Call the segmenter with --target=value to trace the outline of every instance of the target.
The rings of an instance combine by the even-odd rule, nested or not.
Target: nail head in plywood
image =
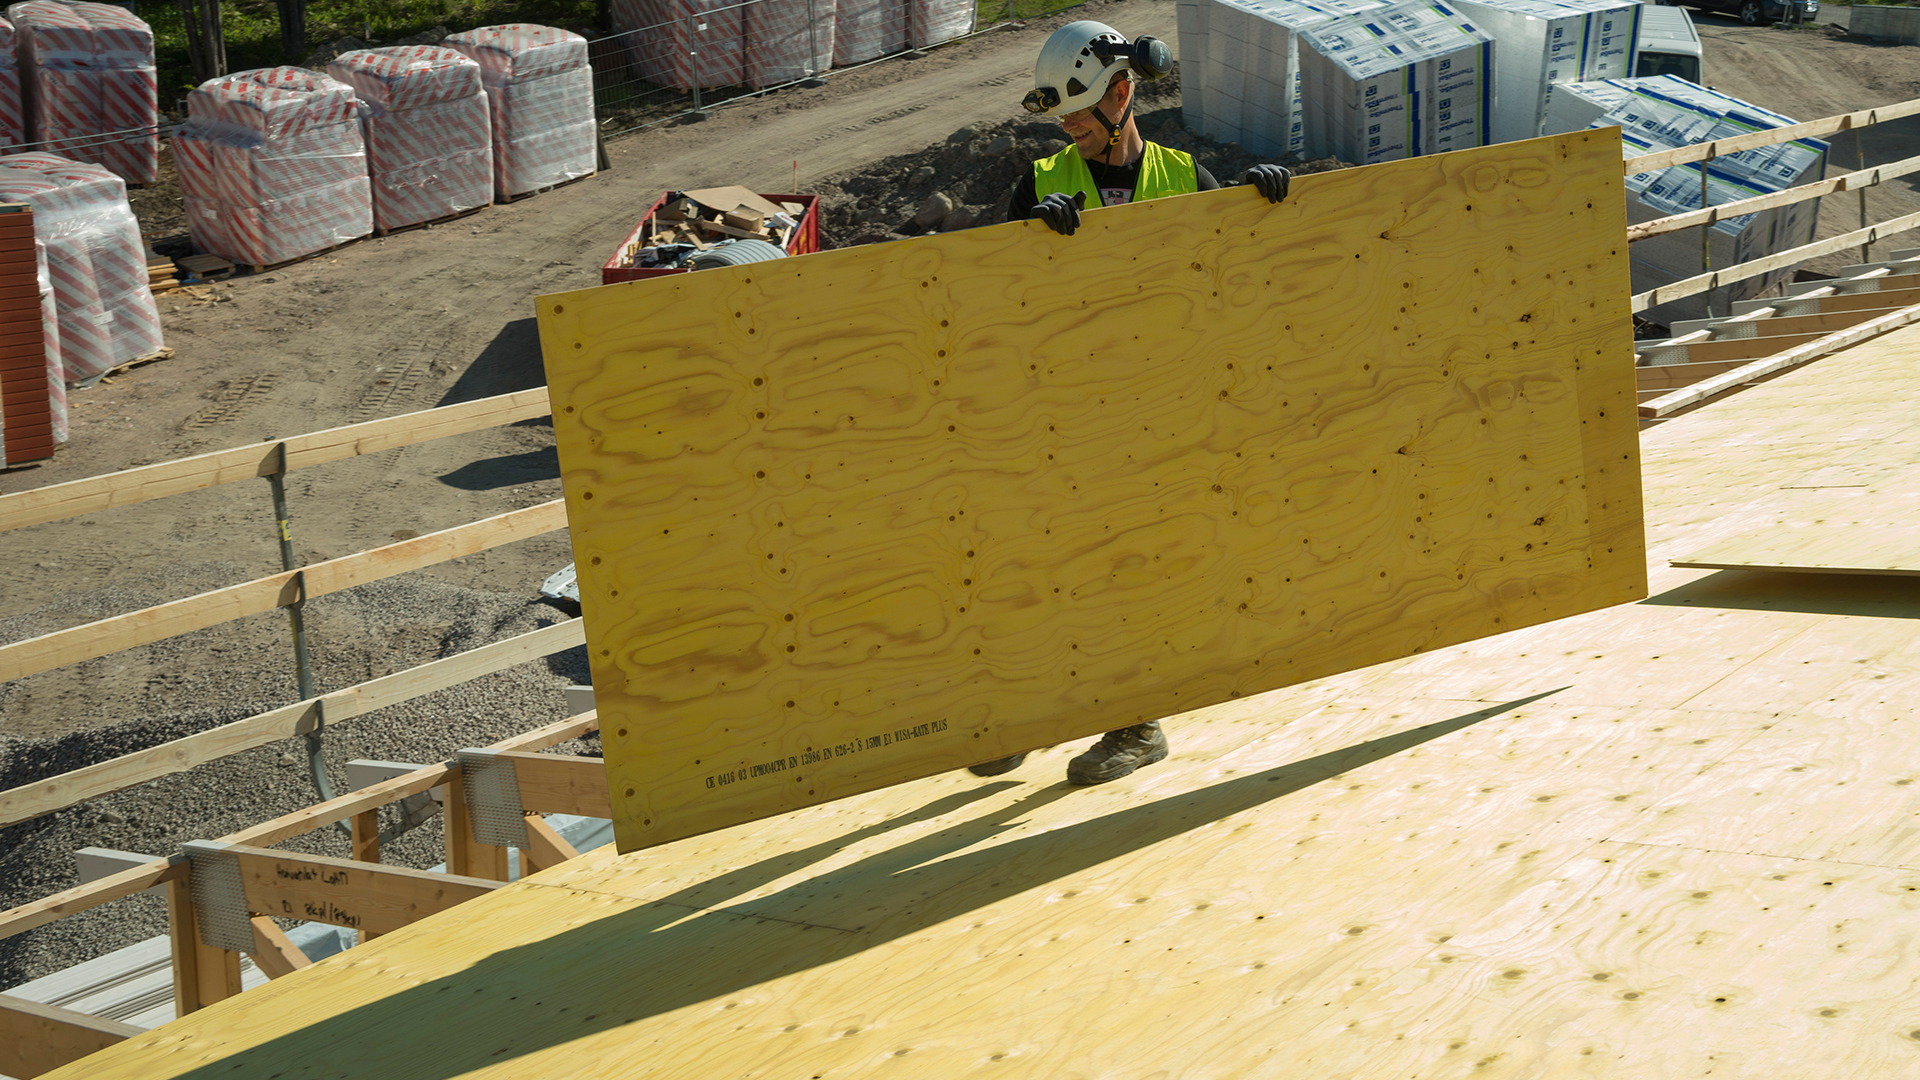
[[[541,298],[539,310],[621,849],[627,850],[1645,595],[1620,178],[1611,142],[1585,133],[1301,178],[1279,207],[1235,189],[1092,211],[1073,238],[1029,222]]]

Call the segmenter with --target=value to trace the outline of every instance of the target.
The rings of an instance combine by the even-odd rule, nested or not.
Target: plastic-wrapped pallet
[[[153,35],[149,25],[121,6],[32,0],[9,7],[6,14],[13,24],[25,100],[28,138],[42,144],[42,148],[76,160],[101,164],[129,183],[152,184],[158,176],[157,89]]]
[[[644,31],[629,35],[629,63],[643,79],[661,86],[682,90],[739,85],[746,80],[743,58],[744,10],[738,0],[614,0],[612,9],[615,31]]]
[[[446,38],[442,44],[477,61],[489,100],[493,139],[494,183],[497,196],[506,199],[595,173],[597,158],[597,130],[594,114],[593,78],[584,37],[565,30],[524,23],[474,29]]]
[[[1220,142],[1234,141],[1261,155],[1303,154],[1307,151],[1301,101],[1299,33],[1346,15],[1362,14],[1389,6],[1382,0],[1183,0],[1177,13],[1184,124]]]
[[[1794,124],[1792,119],[1671,76],[1610,81],[1611,88],[1628,92],[1629,98],[1593,122],[1592,127],[1620,126],[1625,158]],[[1705,205],[1721,205],[1822,179],[1827,145],[1818,139],[1801,140],[1720,156],[1706,167]],[[1818,199],[1722,220],[1709,230],[1709,250],[1714,268],[1724,268],[1810,243],[1817,224]],[[1629,221],[1642,222],[1702,208],[1701,167],[1697,162],[1627,177]],[[1633,289],[1638,293],[1700,273],[1700,242],[1695,229],[1637,241],[1629,250]],[[1672,302],[1644,313],[1651,321],[1666,322],[1729,313],[1731,302],[1756,296],[1793,274],[1789,267],[1770,274],[1735,282],[1704,294]]]
[[[838,0],[834,14],[835,27],[833,61],[835,65],[857,64],[907,50],[910,42],[910,0]]]
[[[188,121],[175,135],[172,145],[194,244],[199,249],[247,265],[270,265],[307,255],[371,234],[372,206],[366,153],[353,89],[325,75],[292,66],[242,72],[207,81],[187,97]]]
[[[909,11],[909,43],[912,48],[927,48],[968,34],[974,29],[976,14],[975,0],[912,0]]]
[[[1492,38],[1442,3],[1417,0],[1329,21],[1300,33],[1301,111],[1307,156],[1333,156],[1353,164],[1370,164],[1479,145],[1490,141]]]
[[[743,78],[746,84],[758,88],[794,81],[827,71],[832,66],[836,0],[759,0],[745,9],[744,22],[746,41]]]
[[[1630,0],[1457,0],[1456,5],[1500,42],[1495,85],[1498,110],[1494,125],[1495,142],[1515,141],[1547,134],[1546,114],[1552,86],[1559,83],[1629,77],[1642,6]]]
[[[0,154],[27,141],[23,104],[21,75],[17,64],[15,31],[10,21],[0,17]]]
[[[387,230],[435,220],[491,204],[493,189],[492,143],[489,103],[476,61],[456,50],[429,46],[406,46],[346,52],[328,64],[329,75],[352,88],[360,100],[371,186],[375,228]]]
[[[127,199],[125,182],[102,166],[44,153],[0,157],[0,200],[26,202],[34,207],[36,238],[45,245],[59,335],[58,353],[62,380],[68,386],[90,385],[114,366],[157,352],[163,344],[157,311],[148,281],[144,247]]]

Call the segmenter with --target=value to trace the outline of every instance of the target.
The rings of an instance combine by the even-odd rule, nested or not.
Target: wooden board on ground
[[[1093,211],[1070,239],[1030,222],[542,297],[539,312],[620,842],[631,849],[1643,596],[1645,585],[1620,179],[1606,132],[1582,133],[1301,178],[1279,207],[1235,189]]]
[[[1844,407],[1848,419],[1823,442],[1808,442],[1782,467],[1776,488],[1744,506],[1727,509],[1713,538],[1671,563],[1684,568],[1771,570],[1884,575],[1920,575],[1920,417],[1905,399],[1887,389],[1909,376],[1920,345],[1920,327],[1906,327],[1821,361],[1819,389],[1809,395],[1810,403]]]

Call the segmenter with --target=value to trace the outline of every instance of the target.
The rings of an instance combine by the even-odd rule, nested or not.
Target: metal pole
[[[704,112],[702,105],[697,42],[697,32],[695,18],[690,15],[687,20],[688,32],[688,53],[691,59],[689,70],[693,96],[693,111],[698,114]]]
[[[1866,187],[1862,186],[1858,193],[1858,201],[1860,220],[1860,228],[1865,229],[1868,225],[1867,196]],[[1856,154],[1857,170],[1865,170],[1865,165],[1861,129],[1857,127],[1853,129]],[[1861,246],[1861,260],[1863,264],[1871,262],[1870,251],[1871,240]],[[1873,123],[1873,118],[1870,113],[1867,123]]]
[[[1711,232],[1713,227],[1711,223],[1703,223],[1701,235],[1701,257],[1702,273],[1708,273],[1711,269],[1710,242]],[[1708,163],[1712,160],[1713,148],[1709,147],[1707,158],[1700,163],[1700,186],[1703,210],[1709,205],[1708,174]],[[1712,318],[1711,290],[1703,296],[1706,317]]]
[[[316,790],[323,802],[335,798],[326,770],[323,756],[324,704],[318,700],[304,625],[303,610],[306,597],[303,578],[297,578],[298,598],[287,608],[293,634],[298,692],[302,701],[314,701],[317,715],[313,729],[303,735],[307,747],[309,770]],[[296,571],[290,528],[290,518],[283,480],[287,471],[285,442],[276,446],[275,471],[268,475],[273,501],[283,571]],[[350,832],[342,822],[333,822],[337,830]]]

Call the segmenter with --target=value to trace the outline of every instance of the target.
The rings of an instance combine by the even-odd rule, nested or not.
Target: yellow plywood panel
[[[1920,572],[1920,416],[1911,406],[1911,396],[1893,389],[1913,382],[1913,357],[1920,352],[1920,327],[1906,327],[1821,361],[1818,370],[1783,376],[1784,387],[1761,397],[1753,406],[1786,423],[1752,423],[1753,435],[1770,441],[1769,453],[1749,454],[1755,466],[1772,470],[1772,481],[1756,496],[1748,489],[1736,504],[1717,508],[1715,527],[1701,532],[1672,565],[1691,568],[1762,569],[1901,576]],[[1808,425],[1815,438],[1799,439],[1798,425]]]
[[[1280,207],[1238,189],[1097,210],[1071,239],[1023,223],[541,298],[540,317],[620,843],[623,851],[1641,596],[1644,576],[1620,182],[1602,162],[1615,151],[1604,133],[1587,132],[1299,179]]]
[[[1920,1049],[1920,1026],[1914,1023],[1916,941],[1909,928],[1920,909],[1920,878],[1914,871],[1602,842],[1559,865],[1549,882],[1530,888],[1393,977],[1323,1009],[1319,1025],[1289,1046],[1317,1075],[1380,1077],[1595,1078],[1812,1076],[1838,1078],[1907,1076]]]
[[[1289,698],[1237,703],[1186,719],[1196,752],[1127,784],[1071,794],[1056,784],[944,776],[627,856],[603,850],[209,1009],[86,1063],[90,1080],[233,1075],[451,1077],[980,1076],[1347,1076],[1382,1080],[1502,1054],[1490,1076],[1564,1076],[1543,1066],[1575,1035],[1638,1057],[1597,1060],[1587,1075],[1638,1080],[1645,1061],[1750,1051],[1755,1078],[1797,1062],[1806,1046],[1870,1035],[1913,978],[1903,974],[1907,871],[1760,860],[1597,841],[1647,816],[1764,733],[1743,721],[1702,713],[1567,708],[1546,698],[1498,704],[1344,699],[1260,732],[1261,704],[1288,716]],[[1826,926],[1857,914],[1887,921],[1831,937],[1886,963],[1817,965]],[[1798,994],[1847,1014],[1755,1047],[1754,1026],[1799,1023]],[[1791,967],[1767,968],[1757,942],[1779,942]],[[1702,1009],[1701,989],[1738,999],[1735,1009]]]

